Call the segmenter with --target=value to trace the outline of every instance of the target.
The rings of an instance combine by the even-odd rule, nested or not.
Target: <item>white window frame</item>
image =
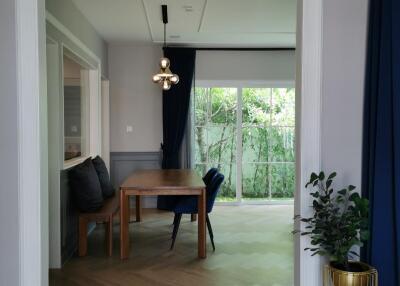
[[[101,80],[99,68],[89,63],[85,58],[72,48],[61,42],[61,72],[61,104],[62,106],[60,112],[62,120],[61,127],[63,131],[62,133],[63,139],[62,153],[64,154],[65,150],[64,115],[64,77],[63,70],[64,70],[62,57],[67,53],[77,59],[78,64],[82,63],[88,69],[81,73],[81,77],[86,78],[83,80],[89,84],[83,87],[88,89],[85,95],[85,101],[83,105],[84,109],[81,129],[84,134],[83,151],[81,156],[68,160],[64,160],[63,169],[68,169],[81,163],[88,158],[100,155],[101,151],[102,138],[101,137],[101,95],[100,90]]]
[[[235,161],[236,169],[236,200],[232,202],[216,202],[217,205],[293,205],[294,201],[293,199],[283,200],[275,200],[267,199],[258,201],[246,200],[242,200],[242,154],[243,150],[242,139],[242,131],[243,127],[242,120],[242,90],[245,88],[295,88],[295,81],[260,81],[262,80],[253,81],[223,80],[196,80],[195,85],[196,88],[237,88],[237,104],[236,137],[236,163]],[[194,123],[195,118],[192,114],[192,129],[196,127]],[[193,92],[192,102],[194,100],[195,92]],[[191,105],[193,111],[194,104]],[[191,157],[194,158],[193,154]]]

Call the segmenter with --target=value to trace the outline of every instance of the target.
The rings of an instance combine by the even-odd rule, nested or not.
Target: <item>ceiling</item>
[[[147,43],[163,43],[163,26],[161,16],[161,4],[167,4],[169,20],[167,27],[167,42],[174,45],[245,47],[295,47],[296,15],[296,0],[73,0],[78,9],[82,12],[103,38],[110,43],[138,42]]]

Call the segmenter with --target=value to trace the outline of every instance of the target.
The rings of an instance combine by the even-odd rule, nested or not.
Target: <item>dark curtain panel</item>
[[[369,32],[367,62],[364,118],[363,159],[363,195],[370,199],[370,224],[371,238],[364,250],[364,259],[379,270],[379,285],[390,286],[400,286],[400,280],[400,0],[371,0],[369,14]]]
[[[172,72],[178,75],[180,79],[179,83],[177,85],[173,85],[169,91],[163,91],[163,143],[162,147],[163,153],[163,158],[162,165],[163,169],[177,169],[181,167],[180,165],[179,154],[185,131],[189,109],[190,98],[195,62],[196,49],[180,48],[164,48],[164,55],[170,59]]]
[[[171,65],[171,71],[179,76],[180,80],[177,85],[172,85],[171,89],[167,91],[163,91],[163,136],[162,151],[163,155],[162,166],[163,169],[181,169],[180,150],[185,132],[189,112],[190,98],[195,65],[195,57],[196,53],[195,49],[183,48],[164,48],[164,56],[170,59]],[[168,209],[174,198],[167,196],[158,196],[158,208],[163,209]]]

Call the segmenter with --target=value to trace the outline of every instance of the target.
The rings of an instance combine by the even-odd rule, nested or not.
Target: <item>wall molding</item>
[[[149,152],[110,152],[110,175],[112,184],[117,188],[120,186],[124,179],[132,173],[137,170],[144,169],[161,169],[161,152],[157,151],[151,151]],[[145,196],[143,200],[143,208],[156,208],[156,196]],[[130,201],[133,203],[133,200]]]
[[[50,23],[57,29],[61,32],[75,44],[86,53],[96,61],[96,62],[101,63],[101,61],[99,57],[94,53],[78,38],[66,27],[59,21],[48,11],[46,11],[46,20]]]

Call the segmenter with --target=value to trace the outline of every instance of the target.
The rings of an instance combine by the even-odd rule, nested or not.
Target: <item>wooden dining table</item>
[[[206,189],[201,177],[193,170],[180,169],[178,170],[144,170],[136,171],[125,180],[120,187],[120,255],[121,259],[128,259],[130,251],[129,232],[130,209],[129,200],[130,196],[136,196],[136,219],[140,222],[141,212],[140,200],[141,196],[162,195],[193,195],[198,196],[198,258],[206,258]]]

